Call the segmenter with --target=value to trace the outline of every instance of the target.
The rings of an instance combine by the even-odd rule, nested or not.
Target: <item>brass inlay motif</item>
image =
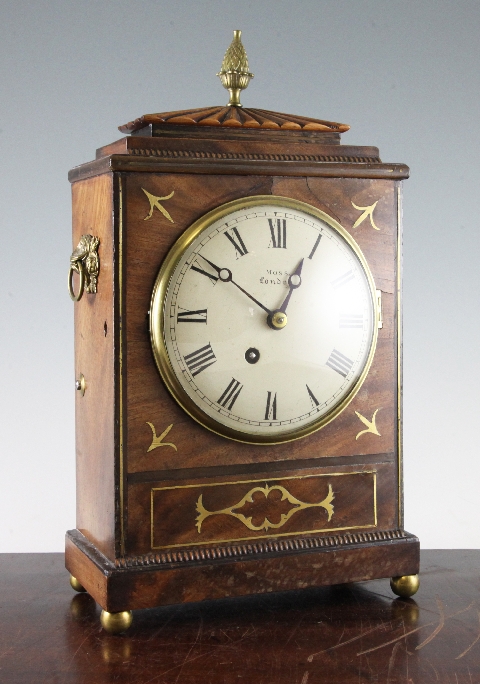
[[[168,434],[172,428],[174,424],[171,424],[157,437],[155,428],[153,424],[147,421],[147,423],[150,427],[152,431],[152,442],[148,449],[146,453],[147,453],[159,447],[167,446],[172,447],[176,452],[177,450],[176,445],[170,442],[163,442],[163,440]]]
[[[373,213],[376,206],[378,202],[378,200],[371,205],[366,207],[361,207],[356,205],[353,201],[351,202],[354,208],[358,210],[363,212],[353,225],[353,229],[357,228],[364,220],[368,217],[372,226],[376,230],[381,230],[375,224],[373,218]]]
[[[173,190],[169,195],[162,197],[156,196],[150,193],[143,188],[141,188],[147,197],[150,203],[150,211],[148,215],[143,220],[147,220],[152,217],[155,206],[170,222],[174,223],[174,221],[168,212],[160,203],[162,201],[169,200],[174,194]]]
[[[243,45],[241,41],[241,30],[234,30],[234,37],[230,45],[225,54],[220,71],[217,75],[220,79],[224,88],[228,89],[230,94],[229,106],[234,106],[241,107],[240,98],[240,94],[242,90],[247,88],[250,81],[255,75],[249,71],[248,59]]]
[[[200,495],[196,505],[196,509],[198,513],[196,520],[196,526],[200,534],[203,521],[208,517],[215,515],[229,515],[234,517],[241,521],[247,528],[253,531],[267,530],[271,528],[277,529],[282,527],[294,514],[302,510],[314,507],[322,507],[328,512],[328,522],[332,518],[334,511],[332,503],[334,496],[331,484],[328,485],[328,493],[324,500],[319,503],[306,503],[301,501],[294,496],[284,487],[280,485],[274,485],[270,487],[267,483],[264,487],[254,487],[236,504],[230,507],[215,511],[208,511],[203,505],[202,494]],[[234,512],[236,509],[240,509],[247,503],[254,503],[253,496],[256,492],[262,492],[267,499],[270,492],[275,490],[279,491],[282,495],[281,501],[286,500],[294,506],[288,513],[282,513],[278,523],[273,523],[266,517],[260,525],[256,526],[252,523],[252,516],[247,517],[241,513]]]
[[[398,485],[398,524],[403,529],[404,521],[403,496],[403,402],[403,394],[402,390],[403,384],[402,339],[403,318],[402,305],[402,196],[401,184],[396,183],[397,223],[396,269],[397,287],[396,297],[397,301],[397,318],[396,322],[397,330],[397,439],[397,447],[398,459],[397,463]]]
[[[151,549],[170,549],[182,547],[198,546],[248,541],[252,540],[289,537],[301,534],[332,533],[341,531],[372,528],[377,527],[377,490],[376,481],[377,471],[365,471],[339,472],[317,475],[311,475],[291,476],[275,478],[274,482],[292,480],[309,480],[313,478],[339,478],[351,476],[372,476],[373,480],[372,503],[372,522],[364,522],[360,524],[346,524],[335,527],[322,527],[284,532],[274,532],[274,534],[251,535],[232,538],[218,538],[209,540],[195,541],[184,540],[180,543],[169,544],[167,543],[155,544],[155,524],[154,519],[155,497],[156,493],[178,490],[199,489],[224,487],[230,485],[250,484],[256,486],[260,480],[246,480],[222,482],[207,484],[193,484],[154,488],[151,489],[150,516]],[[233,509],[240,507],[238,503]],[[321,502],[317,507],[325,502]],[[299,510],[295,507],[294,511]],[[207,511],[210,515],[213,513]]]
[[[68,277],[68,288],[70,296],[73,301],[79,301],[83,295],[84,291],[90,294],[97,293],[97,280],[99,272],[99,259],[98,254],[99,238],[89,234],[84,234],[81,238],[76,248],[73,252],[70,258],[70,267]],[[79,274],[80,280],[79,289],[76,295],[73,290],[73,286],[72,279],[74,271]]]
[[[377,328],[382,330],[383,326],[382,303],[382,294],[381,290],[376,289],[376,293],[377,313],[378,311],[377,320]]]
[[[367,428],[367,429],[360,431],[356,436],[356,441],[362,435],[367,433],[371,433],[378,436],[381,436],[377,428],[376,423],[376,414],[381,409],[376,409],[372,416],[372,420],[370,421],[362,415],[357,411],[355,411],[356,415]]]
[[[126,209],[126,202],[124,202],[124,188],[122,180],[122,174],[113,174],[118,176],[118,241],[119,245],[118,256],[118,270],[114,274],[116,291],[118,291],[118,300],[119,308],[117,337],[119,351],[118,356],[119,402],[119,480],[120,515],[120,554],[125,555],[125,535],[126,519],[125,490],[126,453],[124,447],[126,441],[125,388],[125,336],[124,287],[125,280],[124,275],[124,213]]]

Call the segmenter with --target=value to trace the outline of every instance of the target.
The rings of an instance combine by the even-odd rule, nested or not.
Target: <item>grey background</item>
[[[0,552],[61,551],[65,530],[75,526],[73,307],[65,288],[71,245],[69,168],[93,158],[95,149],[120,137],[116,127],[142,114],[226,103],[226,93],[215,76],[234,29],[240,28],[255,78],[242,98],[245,105],[350,123],[353,129],[343,136],[343,143],[379,146],[383,161],[408,163],[412,171],[404,191],[405,499],[407,529],[419,535],[424,547],[479,547],[480,535],[478,520],[479,452],[479,196],[479,66],[480,4],[477,0],[325,0],[189,1],[66,0],[4,1],[0,8],[0,201],[1,241],[0,296],[1,300],[0,409]]]

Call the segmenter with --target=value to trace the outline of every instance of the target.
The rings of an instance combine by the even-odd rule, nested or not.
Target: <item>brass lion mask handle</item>
[[[97,291],[97,281],[100,267],[98,254],[99,238],[89,234],[84,234],[81,238],[76,248],[73,252],[70,258],[70,267],[68,277],[68,289],[70,297],[74,301],[79,301],[83,295],[85,291],[90,294],[95,294]],[[73,273],[78,272],[80,280],[78,292],[75,294],[73,288]]]

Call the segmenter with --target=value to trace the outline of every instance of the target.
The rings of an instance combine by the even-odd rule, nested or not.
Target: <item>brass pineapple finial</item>
[[[249,72],[248,59],[243,45],[241,41],[241,30],[234,30],[234,37],[230,45],[225,54],[222,64],[221,70],[217,75],[220,79],[224,88],[228,89],[230,94],[229,106],[234,106],[241,107],[240,98],[241,90],[247,88],[250,80],[255,75]]]

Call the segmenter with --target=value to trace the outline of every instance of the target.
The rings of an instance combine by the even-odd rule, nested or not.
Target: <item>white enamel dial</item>
[[[263,196],[234,201],[210,213],[187,230],[172,249],[160,271],[153,294],[151,314],[152,343],[158,367],[171,392],[187,412],[207,427],[230,438],[259,443],[275,443],[298,438],[318,429],[340,413],[361,385],[373,356],[376,339],[376,314],[373,279],[358,247],[344,229],[330,217],[308,205],[284,198]]]

